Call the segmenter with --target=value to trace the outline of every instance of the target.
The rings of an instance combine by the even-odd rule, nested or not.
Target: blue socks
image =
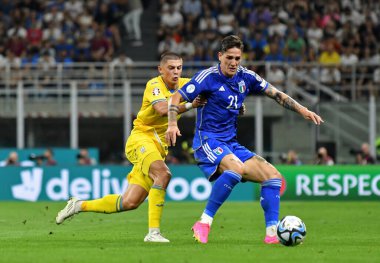
[[[242,176],[235,172],[230,170],[226,170],[218,177],[213,186],[212,189],[209,200],[208,201],[204,213],[213,218],[217,211],[224,202],[227,199],[235,185],[241,181]]]
[[[270,179],[262,183],[261,194],[260,202],[264,212],[266,227],[270,226],[275,225],[277,224],[279,215],[280,197],[281,179]]]

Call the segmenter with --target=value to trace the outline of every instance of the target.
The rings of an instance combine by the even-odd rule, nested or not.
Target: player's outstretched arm
[[[177,116],[179,112],[179,104],[182,97],[177,91],[169,100],[168,109],[168,128],[165,135],[166,139],[167,142],[169,146],[175,146],[177,136],[181,136],[180,130],[179,130],[177,122]]]
[[[269,84],[268,88],[263,92],[269,97],[273,99],[278,103],[285,108],[293,111],[298,113],[306,119],[311,121],[315,123],[317,125],[319,125],[324,122],[322,118],[318,115],[312,111],[309,110],[305,107],[300,104],[292,98],[286,94],[280,91],[273,86]]]
[[[178,114],[181,114],[190,110],[194,108],[197,108],[203,106],[207,103],[207,99],[204,98],[200,96],[198,96],[193,102],[189,102],[185,104],[182,104],[178,105]],[[161,116],[168,116],[169,110],[169,102],[165,101],[161,101],[159,102],[154,104],[153,107],[156,112]]]

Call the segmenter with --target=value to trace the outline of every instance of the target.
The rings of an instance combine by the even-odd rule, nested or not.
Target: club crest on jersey
[[[160,89],[158,88],[154,88],[152,92],[152,93],[154,96],[158,96],[160,93]]]
[[[140,149],[140,151],[143,155],[145,152],[146,151],[144,146],[143,145]]]
[[[246,86],[244,81],[243,80],[238,83],[239,88],[239,92],[242,93],[244,93],[246,90]]]
[[[217,155],[219,155],[223,153],[223,149],[221,147],[218,147],[212,151]]]

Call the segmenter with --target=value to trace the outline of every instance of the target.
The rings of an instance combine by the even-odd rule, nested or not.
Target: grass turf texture
[[[143,204],[138,210],[122,213],[109,215],[90,213],[83,213],[60,225],[55,224],[56,213],[63,207],[64,203],[43,202],[35,203],[13,202],[0,202],[0,262],[139,262],[269,262],[380,262],[380,234],[379,225],[380,211],[378,202],[281,202],[281,217],[285,215],[295,215],[303,219],[307,227],[307,235],[304,244],[297,247],[287,247],[280,245],[267,245],[263,244],[264,228],[262,211],[258,202],[227,202],[218,213],[211,230],[208,244],[197,244],[192,238],[191,226],[200,215],[204,206],[204,202],[166,202],[162,225],[162,233],[172,241],[168,244],[143,243],[143,239],[147,231],[147,203]]]

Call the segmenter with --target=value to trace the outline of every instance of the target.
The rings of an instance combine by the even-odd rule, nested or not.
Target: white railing
[[[0,96],[12,94],[19,81],[23,81],[25,88],[33,90],[35,94],[46,93],[53,89],[64,92],[69,86],[70,81],[76,80],[80,90],[111,90],[121,88],[123,80],[130,80],[133,88],[132,95],[142,95],[146,81],[158,74],[157,69],[158,62],[136,62],[129,66],[114,66],[110,63],[75,63],[68,65],[59,63],[54,66],[39,66],[27,65],[17,68],[8,65],[0,69]],[[316,63],[307,63],[253,62],[245,61],[243,65],[255,70],[258,74],[287,91],[287,80],[292,79],[302,91],[297,93],[306,93],[325,99],[345,101],[349,100],[368,99],[368,94],[378,95],[380,83],[380,64],[358,64],[347,66],[326,66]],[[217,62],[185,62],[183,76],[190,77],[199,70],[215,64]],[[88,96],[93,93],[89,91]],[[282,73],[278,73],[278,68]]]

